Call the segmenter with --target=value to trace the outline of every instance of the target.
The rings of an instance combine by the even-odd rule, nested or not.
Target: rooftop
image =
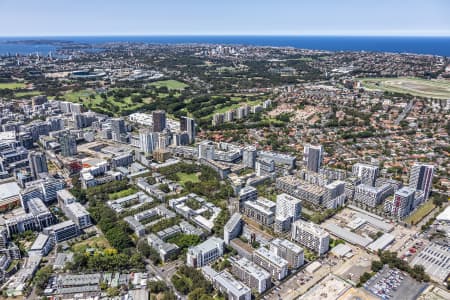
[[[398,195],[402,196],[403,197],[409,197],[410,195],[415,193],[415,190],[411,188],[407,187],[402,187],[401,189],[397,190],[395,194]]]
[[[45,234],[41,233],[37,236],[37,237],[30,249],[30,251],[37,250],[39,251],[40,250],[44,247],[47,242],[49,238],[49,236]]]
[[[349,243],[359,245],[365,247],[373,241],[372,239],[361,236],[337,225],[332,223],[328,223],[324,225],[324,228],[329,231],[334,235],[338,237],[343,239]]]
[[[57,191],[57,196],[65,200],[72,199],[76,198],[66,189],[62,189],[62,190]]]
[[[261,247],[256,250],[255,250],[254,254],[259,254],[257,255],[261,256],[279,267],[284,267],[288,265],[288,263],[286,260],[270,251],[264,247]]]
[[[222,239],[218,238],[213,236],[214,237],[211,237],[202,243],[197,245],[193,247],[190,247],[189,250],[195,252],[201,252],[205,253],[215,249],[219,246],[217,245],[222,245],[223,247],[224,242]]]
[[[446,206],[448,207],[436,217],[436,220],[441,221],[450,222],[450,206]]]
[[[436,280],[443,282],[450,274],[450,248],[446,245],[441,245],[434,243],[432,243],[423,250],[411,261],[411,265],[420,265],[424,266],[426,273]]]
[[[284,239],[279,239],[277,238],[271,241],[271,242],[273,245],[280,246],[284,247],[296,253],[301,253],[304,251],[303,248],[292,242],[288,240]]]
[[[254,201],[245,201],[244,204],[246,206],[248,206],[265,214],[268,215],[274,214],[274,212],[268,209],[264,206],[260,205],[258,202]]]
[[[225,229],[230,230],[231,230],[236,227],[239,222],[240,222],[241,218],[242,217],[240,213],[234,213],[225,225]]]
[[[68,203],[67,207],[72,213],[75,217],[82,217],[88,215],[90,215],[89,214],[85,207],[78,202],[74,202],[69,204]]]
[[[351,252],[352,252],[352,248],[345,244],[338,244],[338,245],[331,249],[331,253],[339,257],[342,257],[346,255]]]
[[[259,280],[263,280],[271,277],[270,273],[253,262],[244,257],[238,260],[233,260],[232,263],[236,265],[250,273],[256,278]]]
[[[376,240],[370,244],[368,245],[368,249],[372,250],[373,251],[383,250],[390,244],[395,240],[395,236],[391,234],[387,233],[384,233],[383,235]]]
[[[329,236],[329,235],[323,228],[318,225],[311,222],[309,222],[301,220],[298,220],[294,222],[295,226],[301,228],[301,229],[306,231],[309,232],[314,235],[319,236],[322,238]]]
[[[69,220],[44,228],[48,231],[56,231],[64,229],[67,227],[72,226],[76,225],[75,224],[73,221]]]
[[[102,274],[96,273],[92,274],[88,274],[72,275],[61,275],[58,279],[61,285],[65,286],[66,287],[83,286],[90,285],[96,285],[100,283],[101,275]]]
[[[10,183],[5,183],[0,185],[0,200],[6,199],[12,197],[18,196],[21,190],[19,186],[16,182],[8,182]]]

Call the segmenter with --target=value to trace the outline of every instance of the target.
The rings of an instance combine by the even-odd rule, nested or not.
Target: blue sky
[[[252,35],[441,35],[450,36],[450,1],[442,0],[258,0],[88,0],[0,0],[0,36],[49,36],[86,35]]]

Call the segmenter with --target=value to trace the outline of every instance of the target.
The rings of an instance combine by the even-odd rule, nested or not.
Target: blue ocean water
[[[52,40],[80,42],[95,45],[100,43],[115,42],[146,43],[153,44],[184,44],[189,43],[226,44],[233,45],[231,44],[262,46],[273,46],[277,47],[284,46],[297,48],[334,51],[365,51],[407,53],[426,54],[446,56],[450,56],[450,37],[373,37],[351,36],[113,36],[81,37],[20,37],[14,38],[0,37],[0,55],[20,53],[22,54],[37,53],[44,55],[51,51],[53,52],[57,49],[54,45],[38,44],[17,44],[5,43],[8,41],[31,40]]]

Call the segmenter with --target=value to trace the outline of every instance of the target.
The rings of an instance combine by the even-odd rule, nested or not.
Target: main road
[[[183,299],[183,300],[187,299],[185,295],[180,294],[175,288],[171,281],[171,278],[176,271],[176,267],[178,266],[178,261],[172,262],[168,264],[165,271],[163,271],[152,263],[149,259],[145,259],[146,264],[146,268],[149,273],[153,273],[158,279],[164,282],[170,287],[172,288],[174,292],[178,299]]]

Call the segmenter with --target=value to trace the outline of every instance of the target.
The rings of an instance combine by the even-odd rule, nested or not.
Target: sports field
[[[430,80],[408,77],[400,77],[398,78],[361,78],[362,86],[370,90],[379,90],[400,93],[409,94],[421,97],[443,99],[450,99],[450,80]]]

